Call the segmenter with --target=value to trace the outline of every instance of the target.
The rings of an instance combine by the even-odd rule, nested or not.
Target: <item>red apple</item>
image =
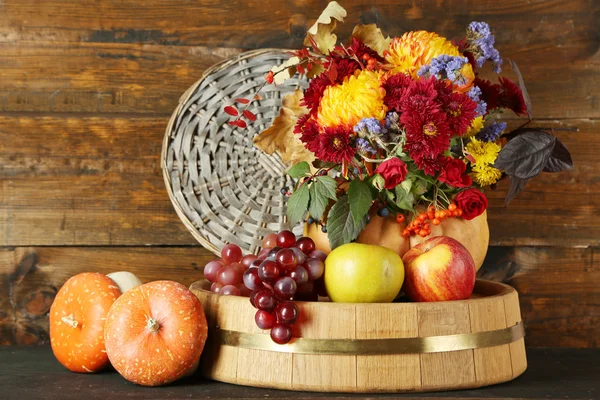
[[[474,261],[468,250],[459,242],[451,237],[443,236],[437,236],[429,239],[413,247],[404,255],[403,260],[405,268],[405,279],[402,289],[411,300],[421,302],[459,300],[468,299],[473,292],[476,276],[476,270]]]

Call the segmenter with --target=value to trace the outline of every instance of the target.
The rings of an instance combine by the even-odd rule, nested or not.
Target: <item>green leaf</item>
[[[419,196],[427,192],[428,189],[427,184],[425,181],[418,179],[414,182],[411,191],[414,195]]]
[[[337,198],[337,182],[332,178],[326,175],[316,177],[316,183],[318,183],[321,189],[329,199],[336,200]]]
[[[292,227],[302,220],[307,210],[309,202],[309,189],[307,184],[303,184],[289,197],[287,205],[287,214],[290,225]]]
[[[366,182],[359,180],[352,180],[349,186],[348,193],[348,198],[350,211],[355,223],[357,223],[365,217],[371,206],[373,200],[369,186]]]
[[[372,185],[379,191],[383,190],[385,186],[385,181],[383,177],[381,175],[377,174],[371,178],[372,180]]]
[[[311,217],[316,220],[320,220],[321,219],[329,201],[326,191],[326,189],[322,182],[317,180],[310,186],[309,193],[310,194],[309,211]]]
[[[395,195],[393,190],[386,190],[388,189],[382,191],[382,192],[386,197],[389,203],[395,203]]]
[[[327,169],[336,166],[337,164],[320,160],[316,159],[318,160],[313,161],[312,166],[318,169]]]
[[[395,188],[396,199],[395,200],[395,204],[401,209],[409,211],[414,211],[414,196],[412,192],[407,193],[400,185]]]
[[[364,218],[357,223],[355,223],[350,211],[350,207],[347,195],[343,195],[334,205],[328,213],[327,228],[329,242],[332,249],[334,249],[339,246],[350,242],[356,238],[366,225],[366,218]]]
[[[405,179],[401,184],[400,186],[404,189],[406,193],[409,193],[412,187],[412,181],[408,179]]]
[[[304,161],[294,165],[287,170],[287,174],[293,178],[297,179],[298,178],[306,175],[310,173],[310,167],[308,163]]]

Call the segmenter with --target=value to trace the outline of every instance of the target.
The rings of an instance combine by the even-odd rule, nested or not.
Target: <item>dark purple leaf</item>
[[[553,135],[542,131],[529,130],[509,141],[501,150],[495,163],[495,167],[502,170],[512,178],[514,176],[524,179],[529,179],[541,173],[547,162],[553,150],[556,139]]]
[[[510,176],[511,183],[508,192],[506,196],[505,203],[506,206],[523,190],[527,183],[528,179],[519,178],[515,176]]]
[[[559,172],[567,170],[573,168],[573,164],[571,156],[569,151],[565,145],[557,138],[556,139],[555,144],[552,153],[551,153],[543,170],[545,172]]]
[[[513,60],[509,60],[512,68],[515,72],[518,78],[519,87],[520,87],[527,109],[526,111],[529,119],[532,120],[532,108],[531,101],[529,96],[522,76],[519,69],[516,64]]]

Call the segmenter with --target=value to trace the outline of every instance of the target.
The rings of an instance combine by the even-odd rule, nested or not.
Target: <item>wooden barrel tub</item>
[[[419,392],[481,387],[511,380],[523,373],[527,366],[518,296],[514,289],[504,284],[478,280],[472,298],[464,301],[421,303],[356,304],[323,302],[298,302],[302,318],[295,324],[293,341],[284,346],[273,343],[268,335],[254,324],[255,311],[246,297],[226,296],[210,293],[208,281],[199,281],[190,286],[202,303],[209,323],[209,338],[201,360],[201,371],[204,376],[219,381],[241,385],[292,390],[334,392]]]

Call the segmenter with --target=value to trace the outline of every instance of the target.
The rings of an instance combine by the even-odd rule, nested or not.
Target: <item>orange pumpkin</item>
[[[98,273],[81,273],[70,278],[57,293],[50,310],[50,339],[53,352],[58,361],[69,370],[76,372],[90,373],[98,371],[109,365],[109,360],[105,352],[104,333],[104,322],[111,306],[121,293],[115,282],[105,275]]]
[[[467,248],[473,257],[477,270],[482,266],[489,244],[489,230],[487,222],[487,212],[471,220],[466,220],[462,218],[453,218],[447,219],[437,226],[431,225],[431,235],[425,238],[418,236],[413,236],[406,238],[401,235],[407,223],[398,223],[394,217],[380,217],[372,211],[370,221],[357,238],[358,243],[378,245],[388,248],[396,252],[402,257],[409,249],[433,236],[448,236],[457,240]],[[331,251],[327,235],[320,230],[315,224],[305,225],[304,235],[312,238],[315,242],[317,248],[327,253]]]
[[[106,351],[113,366],[126,380],[145,386],[157,386],[172,382],[193,372],[196,368],[207,337],[207,321],[201,304],[197,297],[183,285],[172,281],[155,281],[133,288],[121,296],[113,305],[106,319],[105,332]]]

